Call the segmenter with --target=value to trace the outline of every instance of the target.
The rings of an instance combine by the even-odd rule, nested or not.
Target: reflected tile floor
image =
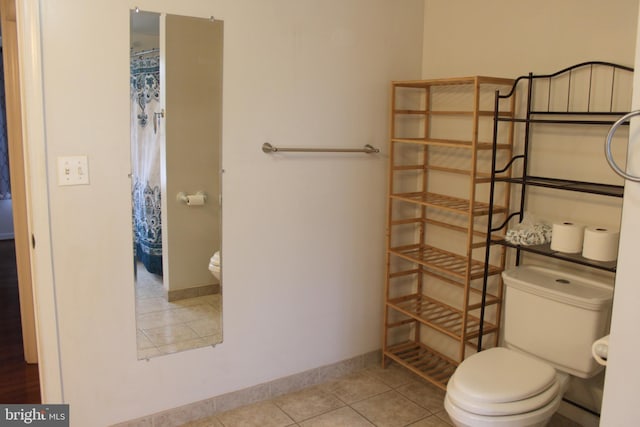
[[[166,300],[161,277],[147,272],[143,265],[137,264],[136,291],[137,350],[139,360],[219,343],[222,337],[221,322],[221,294],[209,295],[169,302]]]
[[[453,425],[444,409],[443,402],[445,392],[396,365],[392,365],[385,369],[378,367],[372,367],[336,380],[264,401],[220,413],[214,416],[197,420],[183,425],[187,427],[281,427],[289,426],[310,427],[354,427],[367,426],[390,427],[445,427]],[[549,426],[554,427],[574,427],[579,425],[556,413]]]

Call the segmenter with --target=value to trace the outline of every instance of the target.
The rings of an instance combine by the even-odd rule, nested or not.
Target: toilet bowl
[[[220,279],[221,273],[220,252],[221,251],[216,251],[212,257],[211,257],[209,265],[209,269],[213,276],[219,281]]]
[[[569,375],[559,372],[549,365],[532,357],[510,349],[498,347],[475,354],[464,361],[456,371],[449,381],[445,398],[445,409],[456,426],[461,427],[479,427],[500,426],[504,427],[545,426],[558,408],[567,387]]]
[[[495,426],[506,427],[545,426],[558,409],[571,377],[592,378],[602,370],[591,356],[591,344],[607,330],[613,292],[612,284],[600,282],[588,277],[581,277],[572,273],[532,266],[520,266],[502,273],[505,287],[503,346],[481,351],[462,361],[448,381],[444,407],[455,426],[462,427],[482,427]]]

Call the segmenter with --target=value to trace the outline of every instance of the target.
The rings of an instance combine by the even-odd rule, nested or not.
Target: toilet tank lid
[[[506,270],[502,274],[505,286],[511,287],[543,297],[591,310],[599,310],[610,304],[613,296],[613,283],[602,280],[598,280],[581,276],[571,272],[529,265],[525,265]]]

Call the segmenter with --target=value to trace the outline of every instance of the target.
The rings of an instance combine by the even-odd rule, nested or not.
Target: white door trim
[[[27,201],[27,215],[31,233],[35,237],[36,246],[31,248],[31,265],[34,295],[38,356],[42,402],[49,403],[57,403],[64,402],[62,379],[55,284],[53,272],[47,167],[46,146],[46,125],[44,105],[40,11],[42,6],[39,0],[17,0],[16,5],[18,28],[18,48],[20,56],[20,73],[23,84],[21,89]]]

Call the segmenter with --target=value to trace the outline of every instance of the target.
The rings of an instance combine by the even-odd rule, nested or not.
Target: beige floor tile
[[[136,282],[136,314],[138,333],[138,357],[144,359],[156,356],[219,343],[222,339],[221,314],[221,294],[200,296],[171,302],[167,302],[161,276],[148,273],[142,264],[138,263],[138,272]]]
[[[454,426],[454,424],[451,420],[447,412],[443,409],[442,411],[434,413],[434,415],[444,421],[447,425],[452,426]]]
[[[203,347],[207,345],[201,338],[195,339],[173,343],[158,347],[158,350],[163,354],[169,354],[192,349]]]
[[[396,390],[401,394],[410,400],[433,413],[444,411],[444,405],[443,405],[445,393],[443,390],[421,379],[415,379],[404,385],[397,388]]]
[[[273,402],[295,421],[299,422],[344,406],[344,403],[333,395],[328,393],[317,386],[297,392],[293,393],[274,399]]]
[[[219,294],[214,294],[206,295],[201,297],[203,301],[218,308],[221,307],[222,298],[221,294],[217,293]]]
[[[202,341],[207,345],[215,345],[219,344],[223,342],[223,336],[221,332],[210,335],[201,337]]]
[[[164,297],[164,291],[162,288],[147,286],[136,286],[135,294],[136,292],[136,297],[141,298],[160,297]]]
[[[155,346],[151,341],[144,333],[141,329],[136,331],[137,335],[137,346],[138,350],[144,350],[152,348],[155,348]]]
[[[283,411],[274,404],[270,402],[261,402],[226,412],[218,415],[217,417],[225,427],[283,427],[295,424],[293,420],[286,415]]]
[[[312,418],[299,424],[302,427],[370,427],[375,425],[372,424],[350,407],[344,407],[325,414]]]
[[[170,325],[162,326],[157,328],[145,329],[144,333],[155,346],[162,346],[195,339],[200,337],[195,331],[185,324],[179,324],[175,325]]]
[[[171,308],[163,296],[154,296],[156,297],[136,298],[136,314],[143,314],[152,312],[157,311],[167,310]]]
[[[374,366],[367,368],[367,372],[371,373],[374,376],[379,379],[392,388],[396,388],[415,380],[416,376],[406,369],[394,364],[389,364],[386,368],[382,368],[382,366]]]
[[[347,376],[341,379],[333,381],[321,386],[327,391],[334,394],[345,403],[350,404],[390,390],[389,386],[365,371],[361,371]]]
[[[173,310],[164,310],[166,311],[161,311],[142,314],[137,317],[137,327],[140,329],[148,329],[155,328],[167,325],[183,323],[186,322]]]
[[[138,274],[136,275],[135,290],[137,298],[160,297],[164,297],[165,293],[163,286],[163,281],[162,277],[148,273],[144,267],[139,263]]]
[[[208,318],[208,319],[212,319],[214,314],[214,310],[212,306],[207,304],[199,304],[195,305],[177,308],[170,311],[182,322],[188,322],[200,320]]]
[[[219,316],[214,316],[203,319],[197,320],[190,322],[185,323],[201,337],[212,335],[221,332],[221,327],[220,320]]]
[[[548,425],[548,427],[580,427],[581,425],[567,418],[557,413],[555,414],[554,414],[550,421]]]
[[[350,405],[354,409],[369,420],[375,425],[379,427],[401,427],[425,417],[431,414],[425,409],[420,407],[395,391],[390,391]]]
[[[178,308],[187,307],[206,304],[211,305],[205,297],[195,297],[191,298],[183,299],[170,302],[166,303],[172,308]]]
[[[248,395],[235,393],[216,399],[215,405],[220,411],[224,408],[235,408],[210,417],[211,411],[201,419],[180,425],[187,427],[373,427],[450,427],[454,426],[443,407],[444,391],[414,376],[407,379],[402,369],[393,368],[389,370],[373,367],[330,383],[314,386],[267,400],[272,391],[269,385],[259,386]],[[549,427],[578,427],[580,426],[556,413],[550,422]],[[258,402],[239,407],[238,397],[245,402]],[[176,347],[172,347],[169,352],[181,351]],[[391,389],[388,385],[396,385],[396,389]]]
[[[444,408],[443,402],[445,391],[415,376],[395,364],[383,369],[378,366],[373,366],[337,380],[299,390],[303,385],[287,389],[296,391],[266,400],[274,394],[273,385],[267,384],[217,397],[214,405],[220,411],[228,410],[213,416],[211,411],[201,419],[182,425],[188,427],[382,427],[454,427]],[[549,427],[580,427],[576,423],[556,413],[550,422]],[[148,350],[174,352],[185,348],[165,346],[159,350],[155,348]],[[314,384],[318,377],[314,374],[310,384]],[[193,344],[198,347],[202,345],[201,341]],[[279,395],[277,387],[274,395]]]
[[[143,349],[139,349],[137,352],[137,358],[140,359],[148,359],[154,357],[159,356],[163,354],[160,350],[155,347],[151,347],[153,348]]]
[[[193,421],[186,424],[184,424],[180,427],[226,427],[218,420],[219,419],[216,416],[205,418],[199,420]]]
[[[408,427],[449,427],[452,425],[435,415],[431,415],[416,422],[409,425]]]

